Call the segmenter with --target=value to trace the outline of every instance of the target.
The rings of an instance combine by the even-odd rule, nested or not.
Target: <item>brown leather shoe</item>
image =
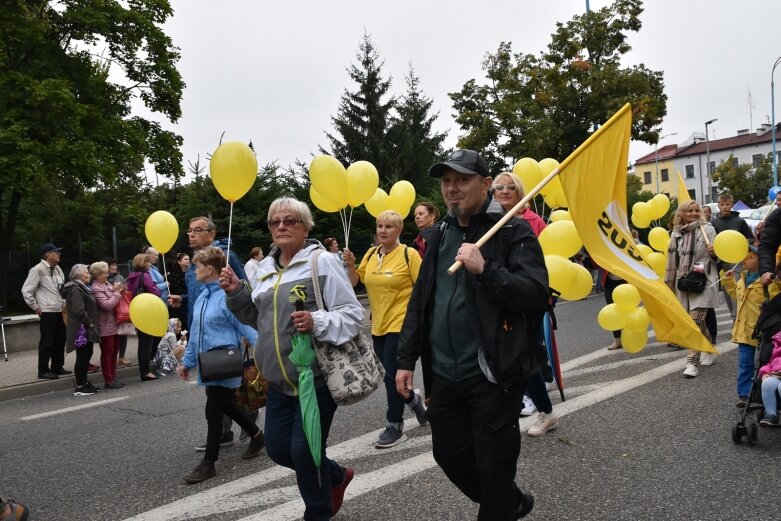
[[[185,481],[190,484],[195,484],[203,481],[216,475],[216,471],[214,462],[203,460],[193,469],[192,473],[185,476]]]
[[[262,431],[260,431],[257,437],[250,438],[248,447],[244,453],[239,456],[243,459],[251,459],[257,457],[260,453],[264,446],[264,436]]]

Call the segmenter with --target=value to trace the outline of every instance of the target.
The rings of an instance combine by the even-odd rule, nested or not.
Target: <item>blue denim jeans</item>
[[[276,463],[295,471],[299,491],[306,507],[304,517],[305,521],[325,521],[331,518],[332,501],[331,496],[331,487],[344,481],[344,470],[335,462],[326,457],[326,444],[332,421],[337,407],[326,388],[317,392],[317,398],[320,415],[322,442],[321,465],[319,469],[315,466],[304,434],[298,397],[289,396],[269,388],[267,396],[265,423],[265,445],[267,454]]]
[[[396,387],[395,380],[397,368],[397,357],[399,333],[389,333],[381,336],[376,336],[372,335],[373,343],[373,347],[385,370],[385,376],[384,381],[386,392],[387,402],[386,419],[388,423],[396,425],[403,422],[404,404],[405,406],[404,398],[397,392]]]
[[[754,347],[746,344],[738,343],[738,362],[737,385],[737,393],[739,397],[748,397],[751,389],[751,385],[755,370],[754,362],[756,350]]]
[[[761,388],[763,405],[765,410],[765,415],[775,416],[778,414],[777,409],[778,409],[777,392],[781,392],[781,381],[779,378],[771,376],[763,380]]]

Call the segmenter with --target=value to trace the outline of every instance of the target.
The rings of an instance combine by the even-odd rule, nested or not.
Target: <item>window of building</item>
[[[694,189],[688,189],[687,191],[689,194],[690,199],[697,201],[696,193],[696,190]]]
[[[661,172],[661,180],[662,182],[666,182],[669,181],[669,173],[668,169],[662,169]]]
[[[757,169],[755,168],[759,168],[762,162],[763,157],[762,154],[755,154],[753,155],[752,156],[752,168]]]
[[[732,168],[737,169],[739,166],[739,162],[738,158],[734,157],[732,157],[732,162],[731,160],[732,166]]]
[[[694,177],[694,165],[686,165],[685,168],[685,175],[687,179],[695,178]]]
[[[710,161],[708,164],[708,174],[711,175],[715,170],[715,161]]]
[[[652,183],[652,174],[649,170],[648,172],[644,172],[644,184],[646,184],[647,185]]]

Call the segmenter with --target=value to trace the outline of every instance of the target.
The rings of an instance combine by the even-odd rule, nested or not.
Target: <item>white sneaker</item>
[[[558,417],[554,412],[547,414],[540,411],[534,424],[528,429],[527,433],[529,436],[536,437],[541,436],[550,430],[557,428],[558,424]]]
[[[528,396],[524,395],[523,400],[524,407],[520,413],[520,416],[526,417],[531,415],[538,411],[532,400]]]
[[[700,356],[700,365],[705,366],[709,366],[713,364],[715,360],[715,355],[712,355],[708,353],[701,353]]]
[[[697,376],[699,372],[697,367],[693,364],[689,363],[683,372],[683,375],[688,378],[693,378]]]

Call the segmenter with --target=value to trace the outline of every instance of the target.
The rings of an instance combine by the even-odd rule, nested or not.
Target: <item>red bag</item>
[[[134,296],[127,290],[122,292],[122,297],[114,309],[114,314],[115,320],[118,324],[121,323],[130,321],[129,309],[131,301]]]

